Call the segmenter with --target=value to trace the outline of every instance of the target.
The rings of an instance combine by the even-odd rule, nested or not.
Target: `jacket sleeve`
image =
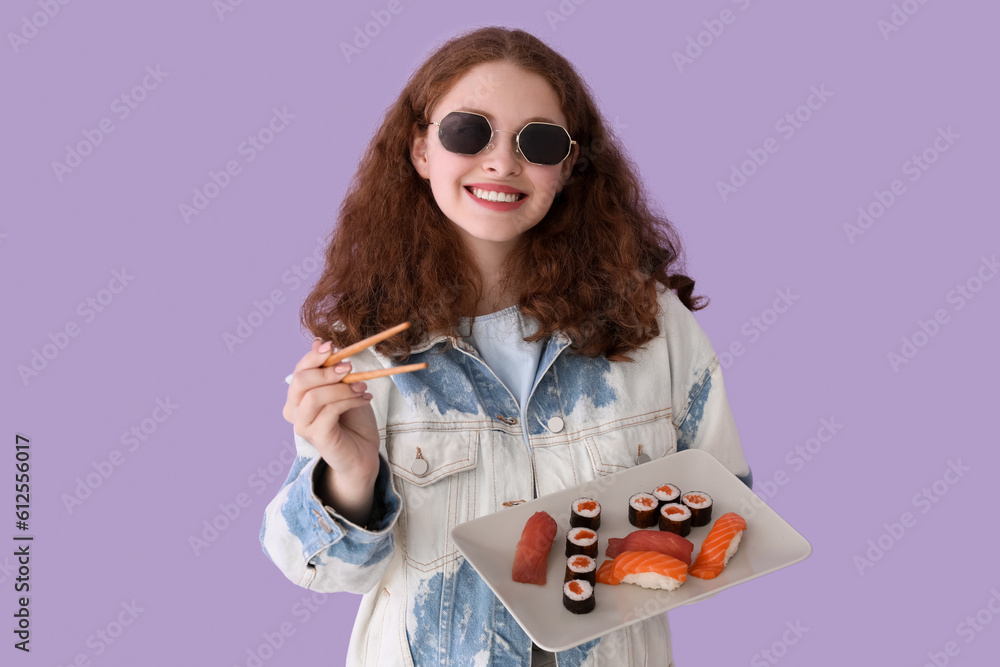
[[[380,455],[380,467],[375,486],[373,511],[367,526],[363,527],[353,523],[320,501],[316,493],[315,480],[326,465],[313,445],[293,431],[297,456],[281,488],[265,509],[260,538],[263,551],[290,581],[305,588],[322,592],[336,592],[367,593],[376,587],[391,559],[395,547],[393,529],[401,509],[401,499],[394,489],[392,473],[384,456]]]
[[[672,403],[675,407],[673,423],[677,433],[677,451],[693,448],[706,450],[749,487],[752,488],[752,471],[744,456],[742,445],[725,389],[720,362],[706,334],[693,315],[672,291],[664,290],[661,297],[661,326],[666,328],[671,377]]]

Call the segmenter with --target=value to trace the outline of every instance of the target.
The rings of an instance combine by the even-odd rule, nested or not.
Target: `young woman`
[[[718,358],[691,312],[704,304],[692,295],[694,281],[677,271],[680,246],[670,222],[653,213],[635,172],[607,129],[584,82],[564,58],[524,31],[488,27],[459,36],[441,47],[416,71],[382,121],[343,202],[324,273],[302,307],[303,323],[317,338],[290,375],[284,416],[293,426],[299,456],[266,512],[260,535],[264,551],[292,582],[315,591],[364,593],[348,650],[351,665],[540,665],[672,665],[669,628],[664,614],[555,655],[540,651],[450,541],[450,530],[462,522],[686,448],[705,448],[749,486],[751,475],[726,397]],[[321,367],[332,352],[406,320],[413,327],[333,367]],[[426,361],[428,369],[364,383],[342,383],[345,373]]]

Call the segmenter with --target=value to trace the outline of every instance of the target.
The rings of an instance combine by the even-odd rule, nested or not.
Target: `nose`
[[[521,169],[518,160],[519,155],[516,144],[516,133],[495,130],[492,140],[483,153],[484,157],[483,167],[502,176],[515,173]]]

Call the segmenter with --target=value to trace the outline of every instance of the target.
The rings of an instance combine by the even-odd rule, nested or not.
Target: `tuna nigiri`
[[[624,538],[609,538],[605,556],[613,559],[621,553],[627,551],[657,551],[678,559],[690,566],[692,558],[693,546],[692,542],[676,534],[657,530],[634,530]]]
[[[691,575],[703,579],[713,579],[719,575],[737,549],[743,532],[747,527],[746,521],[738,514],[730,512],[720,517],[714,524],[703,542],[699,553],[689,571]]]
[[[611,574],[611,581],[617,580],[623,583],[632,583],[647,588],[674,590],[686,581],[688,568],[683,562],[671,556],[655,551],[628,551],[620,554],[615,558]]]
[[[512,569],[512,577],[515,582],[545,585],[546,581],[547,561],[557,530],[557,523],[547,512],[537,512],[528,519],[522,532],[520,540],[517,544]]]

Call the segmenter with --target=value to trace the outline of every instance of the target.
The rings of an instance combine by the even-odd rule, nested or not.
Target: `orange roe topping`
[[[669,485],[663,485],[655,489],[656,492],[660,492],[668,495],[673,493],[673,488]]]
[[[597,502],[592,500],[581,503],[577,506],[578,510],[587,511],[592,511],[597,509]]]
[[[684,497],[690,502],[695,503],[704,503],[707,499],[700,495],[696,494],[689,494]]]
[[[585,567],[588,563],[588,558],[584,557],[576,557],[572,562],[573,567],[581,568]]]
[[[656,502],[655,499],[650,498],[646,497],[641,497],[636,499],[636,503],[643,506],[648,508],[653,506]]]
[[[667,507],[665,511],[667,515],[682,514],[685,512],[681,508],[675,507]]]
[[[581,586],[577,580],[574,580],[569,583],[568,587],[570,591],[577,595],[583,595],[583,590]]]
[[[586,540],[594,538],[595,534],[591,531],[587,530],[581,530],[576,533],[576,538],[580,540]]]

